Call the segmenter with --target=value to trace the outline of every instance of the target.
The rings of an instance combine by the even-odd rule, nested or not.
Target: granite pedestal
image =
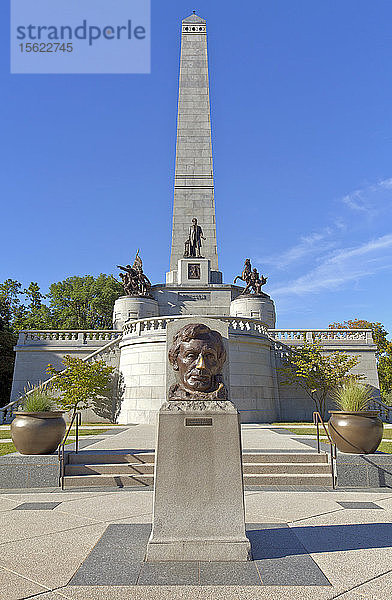
[[[230,401],[186,402],[169,401],[165,403],[159,411],[155,479],[153,526],[147,549],[146,561],[246,561],[250,559],[250,544],[245,534],[244,506],[239,413]]]

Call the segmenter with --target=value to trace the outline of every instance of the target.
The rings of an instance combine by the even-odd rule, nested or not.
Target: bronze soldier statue
[[[118,265],[116,266],[126,273],[120,273],[125,294],[129,296],[150,296],[151,284],[148,278],[143,272],[142,261],[139,255],[139,250],[138,248],[133,265],[126,265],[126,267]]]
[[[236,276],[234,280],[234,285],[239,278],[247,284],[244,289],[241,293],[241,295],[249,294],[253,292],[256,296],[262,294],[262,286],[266,283],[268,278],[263,276],[264,275],[260,276],[256,268],[251,269],[251,264],[250,259],[246,259],[244,267],[241,276]]]

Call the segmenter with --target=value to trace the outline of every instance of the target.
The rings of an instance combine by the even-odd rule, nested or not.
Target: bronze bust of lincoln
[[[187,324],[180,329],[174,337],[168,355],[170,364],[177,373],[177,383],[171,386],[169,392],[169,400],[189,401],[200,400],[227,400],[227,393],[222,381],[222,369],[226,359],[226,353],[220,333],[203,324]]]

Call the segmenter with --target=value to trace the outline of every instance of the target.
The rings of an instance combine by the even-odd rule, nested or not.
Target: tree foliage
[[[286,357],[282,366],[278,368],[283,385],[295,385],[301,388],[315,403],[316,409],[324,419],[327,399],[338,386],[349,379],[358,380],[363,379],[364,375],[356,375],[350,374],[350,370],[359,363],[359,358],[355,356],[349,356],[344,352],[336,351],[326,355],[322,353],[322,344],[317,340],[311,343],[305,342],[303,346],[292,350]]]
[[[106,329],[111,328],[114,302],[122,293],[122,285],[111,275],[100,274],[97,278],[89,275],[82,277],[71,277],[61,282],[51,284],[48,296],[54,328],[74,329]]]
[[[69,277],[63,281],[51,284],[47,295],[43,295],[37,282],[31,282],[27,289],[22,289],[22,285],[18,281],[10,279],[0,284],[0,322],[10,331],[17,332],[26,329],[111,329],[113,308],[115,300],[122,295],[122,284],[112,275],[101,274],[96,278],[90,275]]]
[[[100,274],[96,279],[92,275],[70,277],[63,281],[51,284],[48,295],[42,293],[37,282],[31,282],[27,288],[23,289],[21,283],[12,279],[8,279],[0,284],[0,406],[7,404],[10,396],[14,363],[14,354],[13,347],[16,343],[18,331],[29,329],[110,329],[112,325],[112,317],[114,301],[123,294],[121,283],[115,279],[113,275]]]
[[[388,333],[382,323],[378,322],[371,322],[361,319],[348,320],[348,321],[333,323],[329,325],[329,328],[336,329],[346,328],[349,329],[362,329],[366,328],[371,329],[374,342],[376,345],[376,357],[380,389],[383,400],[392,405],[392,342],[387,339]]]
[[[103,360],[90,363],[78,358],[67,355],[63,359],[64,370],[56,370],[54,366],[49,364],[46,370],[48,375],[57,377],[53,383],[53,389],[60,391],[60,397],[55,400],[60,407],[66,411],[75,411],[87,408],[95,401],[100,402],[105,398],[108,402],[112,396],[112,379],[114,367],[108,366]]]

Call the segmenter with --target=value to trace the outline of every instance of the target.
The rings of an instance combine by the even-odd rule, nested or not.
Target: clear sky
[[[219,262],[226,282],[231,282],[248,256],[269,280],[264,289],[275,299],[279,327],[325,327],[332,321],[358,317],[381,322],[392,332],[391,298],[392,248],[392,3],[388,0],[298,0],[198,1],[197,5],[182,1],[152,2],[152,71],[150,75],[9,75],[9,13],[6,1],[1,3],[0,101],[1,137],[0,159],[2,208],[0,279],[16,278],[25,285],[36,280],[45,292],[49,284],[72,275],[117,273],[115,265],[129,263],[140,246],[145,271],[154,284],[164,282],[170,254],[180,30],[180,21],[194,10],[207,21],[208,35]]]

